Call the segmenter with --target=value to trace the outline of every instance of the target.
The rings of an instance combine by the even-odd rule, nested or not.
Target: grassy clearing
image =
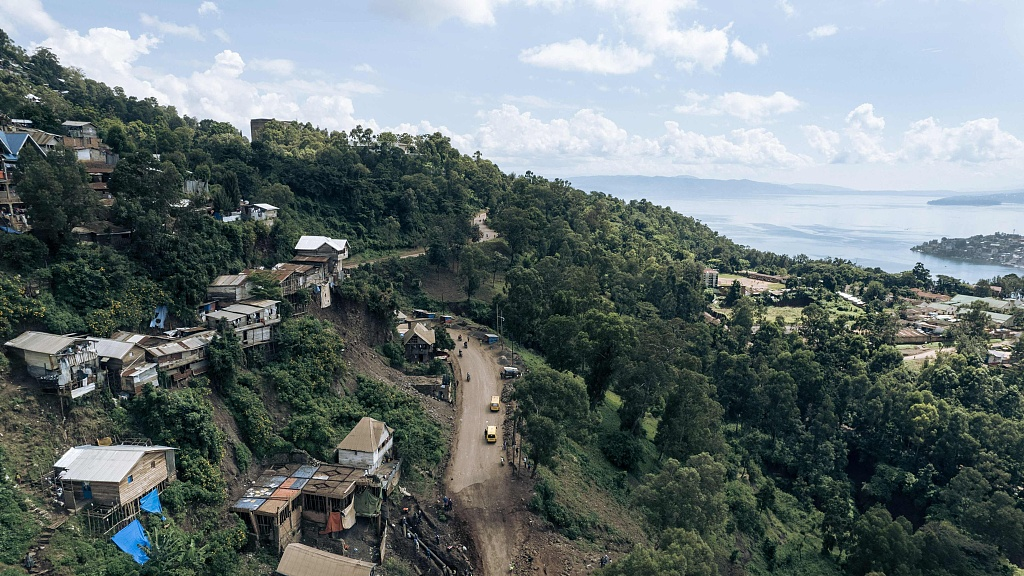
[[[765,309],[765,318],[769,321],[775,321],[778,317],[782,317],[785,324],[790,325],[795,325],[799,323],[801,319],[804,307],[784,306],[772,306]]]
[[[765,287],[766,290],[780,290],[785,288],[785,284],[766,282],[745,277],[740,275],[724,273],[720,273],[719,278],[720,284],[724,281],[730,284],[735,280],[740,281],[741,285],[748,286],[752,286]]]
[[[604,404],[597,409],[602,413],[602,422],[608,421],[609,417],[614,420],[614,429],[618,429],[619,421],[617,411],[622,405],[621,396],[610,390],[606,392]],[[645,433],[645,440],[653,442],[656,434],[659,421],[648,413],[643,419],[641,425]]]

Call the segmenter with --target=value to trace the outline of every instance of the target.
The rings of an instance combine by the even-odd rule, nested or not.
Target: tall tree
[[[46,158],[33,158],[16,179],[16,190],[27,205],[35,233],[54,251],[71,241],[71,228],[92,221],[99,203],[95,193],[88,185],[88,175],[71,150],[61,148],[48,154]]]

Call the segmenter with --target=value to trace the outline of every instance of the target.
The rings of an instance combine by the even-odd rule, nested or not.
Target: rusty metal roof
[[[372,563],[361,561],[331,553],[298,543],[292,543],[287,546],[275,572],[283,576],[371,576],[376,565]]]

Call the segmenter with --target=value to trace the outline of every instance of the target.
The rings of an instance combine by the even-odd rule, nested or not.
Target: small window
[[[156,465],[156,461],[154,460],[155,461],[151,461],[151,469],[155,469]]]
[[[133,476],[131,475],[130,474],[127,478],[127,483],[129,483],[129,484],[133,482]]]

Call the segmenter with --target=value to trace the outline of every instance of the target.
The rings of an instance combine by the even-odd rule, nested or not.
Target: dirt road
[[[522,527],[510,514],[508,498],[509,466],[501,466],[504,404],[500,412],[491,412],[488,405],[492,395],[501,395],[501,384],[498,375],[499,367],[496,353],[477,340],[469,340],[469,347],[465,350],[456,337],[461,334],[464,342],[469,337],[468,331],[451,329],[451,333],[464,356],[456,359],[462,380],[460,390],[454,447],[447,477],[448,493],[454,498],[459,515],[466,520],[476,538],[476,547],[480,556],[482,574],[489,575],[506,574],[517,543],[522,541]],[[484,437],[485,426],[498,425],[498,443],[488,444]],[[471,376],[470,382],[465,381],[467,371]]]
[[[903,356],[903,360],[908,361],[916,360],[933,359],[937,357],[938,352],[949,353],[955,352],[955,347],[945,347],[940,350],[932,348],[930,349],[925,349],[920,352]]]

